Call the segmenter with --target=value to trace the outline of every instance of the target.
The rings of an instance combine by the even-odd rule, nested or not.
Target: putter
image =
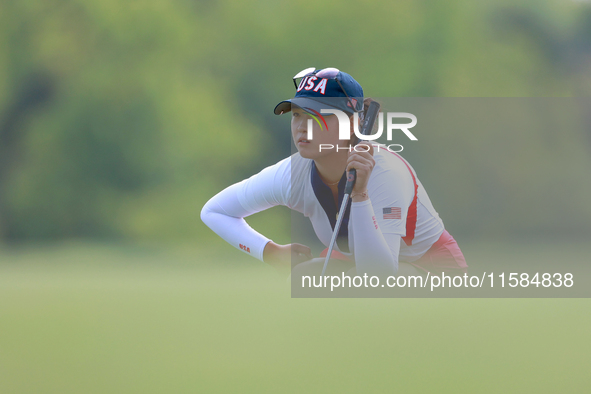
[[[356,180],[356,170],[352,167],[347,176],[347,182],[344,191],[344,195],[330,243],[324,264],[321,276],[324,276],[339,232],[344,214],[349,201],[350,195],[355,184]],[[369,135],[373,127],[377,116],[379,112],[380,104],[374,101],[373,101],[368,108],[367,115],[362,124],[361,131],[360,131],[362,135]]]

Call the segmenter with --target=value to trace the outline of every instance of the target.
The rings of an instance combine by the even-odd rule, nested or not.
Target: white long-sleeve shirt
[[[412,168],[400,155],[387,151],[384,146],[374,147],[375,165],[368,183],[369,201],[351,203],[345,214],[335,249],[355,260],[358,272],[396,273],[399,261],[411,262],[420,258],[442,234],[444,226]],[[202,210],[201,218],[211,229],[235,247],[261,260],[265,246],[270,240],[250,227],[243,218],[276,205],[284,205],[301,213],[310,219],[317,236],[324,245],[328,246],[332,235],[346,180],[345,173],[339,184],[339,206],[335,205],[331,190],[320,179],[313,160],[303,158],[297,153],[243,181],[228,187],[209,200]]]

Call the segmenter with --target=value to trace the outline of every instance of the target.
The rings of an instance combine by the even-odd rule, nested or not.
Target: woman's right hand
[[[312,259],[311,249],[304,245],[295,243],[284,245],[280,245],[271,241],[267,243],[263,252],[263,258],[264,262],[274,267],[280,271],[291,271],[292,266],[308,260]]]

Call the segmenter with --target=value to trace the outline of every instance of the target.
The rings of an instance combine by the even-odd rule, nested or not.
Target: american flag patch
[[[383,219],[401,219],[401,208],[399,207],[390,207],[386,208],[383,208]]]

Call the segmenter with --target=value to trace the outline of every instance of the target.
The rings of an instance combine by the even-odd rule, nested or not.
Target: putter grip
[[[345,186],[344,193],[350,195],[352,191],[356,181],[356,171],[354,168],[350,169],[347,177],[347,181]]]
[[[367,112],[366,118],[362,125],[361,134],[366,135],[370,134],[373,127],[380,108],[380,104],[374,101],[370,105]],[[346,194],[351,194],[356,181],[356,171],[353,167],[352,169],[350,169],[348,174],[347,181],[344,192]]]
[[[380,104],[374,101],[369,105],[365,119],[362,125],[361,134],[364,135],[369,135],[374,125],[376,119],[379,113]]]

